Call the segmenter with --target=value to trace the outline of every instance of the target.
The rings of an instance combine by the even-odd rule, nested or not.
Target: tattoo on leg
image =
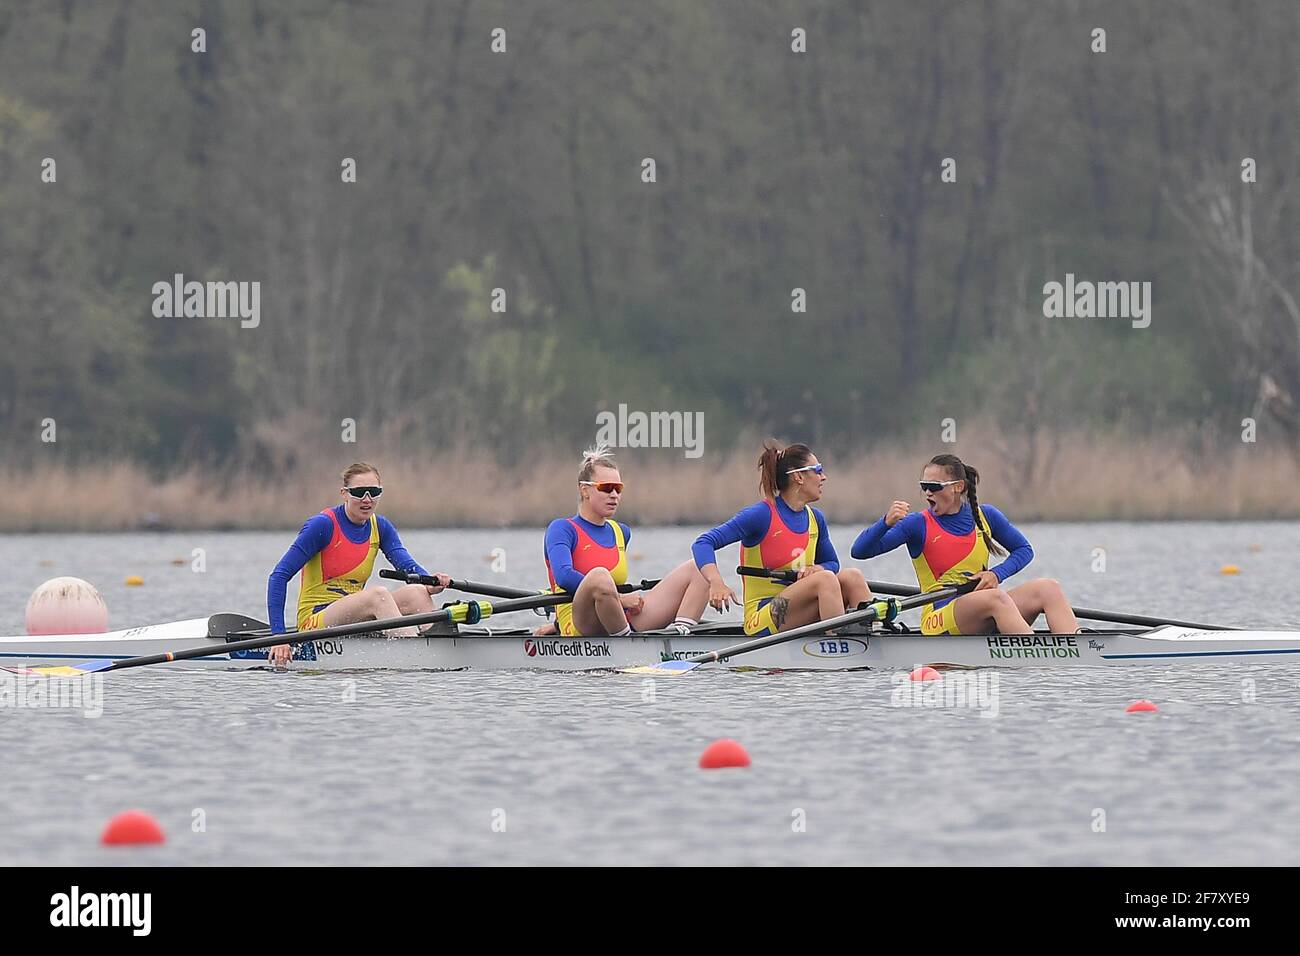
[[[776,627],[777,631],[783,630],[789,602],[786,598],[778,596],[771,601],[771,617]]]

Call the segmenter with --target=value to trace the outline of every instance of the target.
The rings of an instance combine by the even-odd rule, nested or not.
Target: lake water
[[[705,669],[648,686],[631,675],[504,672],[311,674],[147,669],[105,675],[104,713],[95,720],[67,710],[0,708],[0,742],[9,767],[0,826],[0,864],[1300,864],[1300,664],[1155,665],[1120,668],[999,670],[997,716],[970,707],[900,707],[894,675],[882,672],[764,674]],[[1294,577],[1300,524],[1025,525],[1038,557],[1021,579],[1045,574],[1060,579],[1076,604],[1230,624],[1295,627],[1300,620]],[[109,603],[112,629],[231,610],[265,618],[265,578],[292,534],[12,535],[1,540],[0,633],[22,633],[25,599],[42,580],[67,573],[93,581]],[[539,529],[406,532],[404,542],[424,566],[481,581],[537,588],[544,582]],[[633,578],[656,577],[686,557],[696,529],[640,528],[629,545]],[[97,836],[111,814],[135,806],[154,813],[170,837],[161,848],[104,849]],[[903,551],[863,564],[846,559],[856,528],[833,528],[841,556],[876,580],[915,583]],[[701,771],[698,754],[720,736],[741,740],[754,760],[747,770]],[[1138,697],[1155,701],[1160,712],[1129,716],[1123,709]],[[727,573],[738,563],[734,550],[720,562]],[[128,574],[142,575],[144,587],[125,587]]]

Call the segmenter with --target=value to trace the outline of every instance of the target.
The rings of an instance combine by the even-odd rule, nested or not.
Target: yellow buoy
[[[140,586],[144,584],[144,581],[142,577],[137,575],[131,575],[126,578],[125,583],[126,586]]]
[[[1221,567],[1220,573],[1226,575],[1234,575],[1240,573],[1239,567],[1235,565],[1229,564]]]

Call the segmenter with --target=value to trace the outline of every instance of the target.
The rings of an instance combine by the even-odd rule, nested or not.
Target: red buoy
[[[101,836],[101,844],[110,845],[160,844],[165,842],[165,836],[161,827],[151,815],[141,810],[128,810],[111,817]]]
[[[1126,709],[1126,713],[1151,712],[1158,712],[1158,708],[1153,702],[1143,699],[1131,703]]]
[[[716,769],[730,767],[750,767],[751,761],[746,749],[737,741],[730,739],[719,739],[710,744],[701,755],[699,762],[700,769]]]
[[[928,681],[941,680],[942,676],[938,671],[929,666],[924,666],[916,668],[910,672],[909,679],[912,681]]]

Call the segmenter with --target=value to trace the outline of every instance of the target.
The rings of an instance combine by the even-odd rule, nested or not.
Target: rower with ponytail
[[[980,504],[978,492],[980,477],[978,470],[951,453],[934,456],[924,467],[919,484],[929,508],[913,513],[907,501],[895,500],[884,516],[858,536],[851,553],[860,560],[874,557],[906,544],[922,591],[935,591],[977,576],[980,582],[975,590],[954,599],[925,606],[922,615],[923,634],[1032,633],[1032,625],[1042,613],[1053,633],[1077,633],[1079,624],[1058,582],[1043,577],[1004,591],[1001,584],[1030,563],[1034,553],[1027,539],[997,508]],[[988,569],[989,554],[1006,557],[995,568]]]
[[[747,635],[766,635],[837,616],[872,598],[864,578],[858,569],[841,569],[823,513],[811,503],[820,500],[827,477],[824,468],[806,444],[783,445],[771,439],[764,442],[758,462],[760,501],[743,509],[726,522],[698,536],[692,548],[693,561],[709,584],[709,602],[720,611],[740,601],[718,571],[716,550],[740,542],[742,566],[795,572],[798,578],[788,585],[765,577],[747,575],[743,579],[744,625]]]

